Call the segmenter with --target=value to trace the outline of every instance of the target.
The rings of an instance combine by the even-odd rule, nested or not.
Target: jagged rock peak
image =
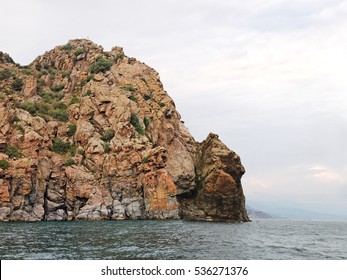
[[[239,157],[221,142],[216,134],[211,134],[201,143],[197,143],[184,125],[172,99],[164,89],[157,72],[147,65],[125,55],[122,48],[116,47],[105,53],[102,47],[86,39],[76,39],[55,48],[38,57],[28,66],[23,67],[12,63],[7,55],[1,54],[5,63],[0,64],[0,221],[11,221],[130,219],[176,219],[180,218],[209,221],[228,221],[235,222],[248,221],[241,181],[244,170]]]
[[[15,64],[14,60],[9,56],[10,55],[1,51],[0,52],[0,63],[6,63]]]

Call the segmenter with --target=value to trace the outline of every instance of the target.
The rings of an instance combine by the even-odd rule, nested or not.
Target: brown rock
[[[195,220],[214,221],[245,222],[250,221],[247,215],[245,204],[245,199],[241,184],[241,178],[245,171],[240,161],[239,157],[219,140],[217,135],[211,133],[205,141],[199,145],[197,157],[197,186],[196,191],[189,196],[185,195],[181,196],[179,200],[181,204],[182,216],[187,219]]]
[[[0,179],[0,206],[5,205],[10,202],[10,195],[8,187],[7,183],[5,186],[4,182],[5,183],[3,179]]]
[[[0,160],[4,161],[4,168],[0,170],[0,220],[4,221],[137,219],[175,219],[182,218],[198,220],[239,222],[248,220],[241,183],[241,177],[244,171],[238,156],[219,141],[217,136],[212,134],[201,144],[196,142],[184,125],[173,101],[164,89],[157,72],[143,63],[125,55],[122,48],[116,47],[105,53],[101,47],[87,40],[70,40],[68,48],[60,46],[38,57],[30,66],[31,75],[21,75],[22,67],[10,62],[10,57],[0,53],[0,69],[8,69],[23,79],[24,83],[21,93],[13,91],[11,82],[5,79],[0,82],[0,87],[10,93],[0,100]],[[8,146],[22,154],[6,156]],[[38,65],[49,67],[44,75],[37,70]],[[104,68],[98,68],[101,56],[105,62]],[[83,53],[75,56],[76,49],[84,49]]]
[[[178,204],[176,198],[177,190],[175,185],[165,169],[160,169],[153,172],[146,173],[143,180],[144,189],[144,193],[145,207],[147,212],[148,218],[155,219],[167,219],[171,218],[175,219],[179,218],[178,213]]]
[[[33,76],[29,76],[25,81],[25,83],[23,89],[23,94],[28,97],[32,97],[35,93],[36,95],[37,85],[37,79]]]

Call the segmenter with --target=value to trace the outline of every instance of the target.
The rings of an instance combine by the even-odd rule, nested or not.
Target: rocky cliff
[[[117,47],[106,53],[101,47],[88,40],[72,40],[45,53],[28,66],[19,66],[6,54],[0,52],[0,221],[81,220],[124,219],[176,219],[183,218],[195,220],[243,222],[249,221],[245,208],[245,200],[241,184],[241,177],[244,172],[239,156],[227,148],[213,133],[202,143],[197,143],[183,124],[172,100],[165,91],[156,71],[133,58],[127,57],[121,48]]]

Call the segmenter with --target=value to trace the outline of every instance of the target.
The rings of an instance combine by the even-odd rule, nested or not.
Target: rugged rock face
[[[7,54],[0,53],[0,221],[81,220],[122,219],[174,219],[183,218],[196,220],[241,222],[248,221],[240,178],[244,172],[239,157],[218,140],[218,136],[212,134],[202,143],[196,142],[181,121],[173,101],[164,90],[156,71],[133,58],[128,58],[118,46],[105,53],[101,47],[88,40],[72,40],[67,44],[56,48],[39,57],[27,67],[18,66]]]
[[[182,216],[188,219],[195,220],[226,221],[238,222],[239,221],[247,221],[248,217],[245,207],[245,199],[242,188],[241,182],[241,178],[245,171],[241,163],[240,158],[237,154],[232,151],[219,140],[217,135],[211,133],[201,144],[197,145],[196,161],[196,186],[192,193],[184,193],[179,199],[182,211]]]

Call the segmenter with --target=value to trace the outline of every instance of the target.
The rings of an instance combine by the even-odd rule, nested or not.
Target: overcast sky
[[[192,0],[188,1],[158,0],[135,1],[45,0],[0,0],[0,50],[7,52],[17,62],[23,65],[28,64],[39,55],[74,38],[88,38],[108,50],[113,46],[123,46],[126,54],[146,63],[158,71],[165,88],[173,99],[187,126],[197,141],[202,141],[211,130],[220,135],[221,140],[240,155],[247,172],[242,179],[247,200],[254,204],[263,203],[330,213],[347,214],[347,15],[347,0]]]

